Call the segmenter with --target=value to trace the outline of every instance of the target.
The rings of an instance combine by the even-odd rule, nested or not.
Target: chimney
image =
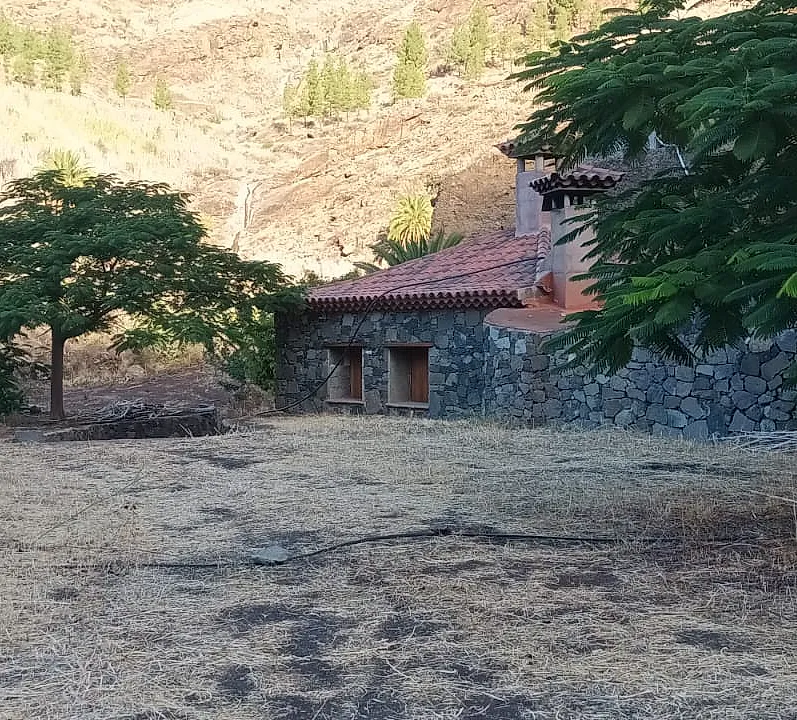
[[[536,233],[543,229],[550,229],[550,219],[547,213],[543,213],[542,198],[532,187],[532,183],[555,170],[555,156],[547,146],[536,149],[521,148],[514,140],[495,145],[503,154],[516,161],[517,169],[515,184],[515,237],[520,237]]]
[[[533,188],[540,196],[543,211],[549,211],[551,220],[551,250],[544,262],[544,271],[551,274],[553,301],[562,308],[572,311],[595,307],[595,300],[584,292],[593,282],[588,280],[573,280],[574,276],[580,275],[589,269],[592,263],[584,257],[590,251],[588,245],[595,238],[592,228],[585,229],[572,241],[562,245],[558,244],[562,237],[577,229],[580,225],[575,219],[590,211],[595,196],[612,188],[622,179],[623,173],[583,165],[561,176],[557,171],[533,182]]]

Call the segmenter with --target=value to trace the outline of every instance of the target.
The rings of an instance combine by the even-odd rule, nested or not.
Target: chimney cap
[[[529,142],[522,142],[518,139],[504,141],[495,145],[498,150],[507,157],[513,159],[531,159],[541,156],[547,159],[560,157],[554,152],[552,146],[545,144],[537,144]]]
[[[531,182],[531,187],[537,192],[544,195],[559,191],[575,190],[582,194],[586,192],[602,192],[613,188],[624,177],[625,173],[598,167],[582,165],[564,174],[556,172]]]

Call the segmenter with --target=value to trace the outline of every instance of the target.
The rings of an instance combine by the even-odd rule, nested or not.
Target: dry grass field
[[[696,446],[615,432],[563,433],[552,430],[514,430],[493,424],[428,422],[386,418],[276,417],[218,438],[49,445],[0,444],[0,717],[84,720],[408,719],[511,720],[685,718],[797,718],[797,579],[794,531],[795,463],[788,454],[747,454],[730,446]],[[253,549],[277,543],[296,555],[367,535],[421,531],[428,536],[359,544],[265,568],[248,562]],[[547,535],[570,539],[464,537],[461,533]]]

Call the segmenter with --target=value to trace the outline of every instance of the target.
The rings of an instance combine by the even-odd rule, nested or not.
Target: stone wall
[[[297,402],[296,411],[319,411],[332,409],[352,413],[372,413],[419,414],[435,418],[457,418],[481,414],[484,385],[484,310],[440,310],[419,312],[370,312],[360,326],[361,314],[304,314],[297,317],[277,316],[277,389],[276,404],[278,408]],[[402,344],[429,343],[429,408],[391,406],[388,402],[388,347]],[[329,372],[328,348],[347,344],[356,329],[355,345],[363,347],[363,375],[364,397],[362,403],[327,401],[327,386],[313,394]]]
[[[700,439],[748,430],[777,430],[797,428],[794,414],[797,391],[784,387],[782,374],[797,355],[797,334],[788,331],[773,342],[750,341],[741,347],[717,351],[692,368],[668,362],[643,349],[636,350],[631,362],[615,375],[588,377],[583,369],[564,369],[566,358],[561,354],[552,356],[541,350],[545,336],[524,331],[485,325],[485,376],[484,415],[535,423],[555,422],[593,427],[604,423],[681,437]]]

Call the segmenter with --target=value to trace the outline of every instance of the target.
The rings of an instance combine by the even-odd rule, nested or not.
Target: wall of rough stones
[[[564,369],[566,358],[563,354],[549,355],[541,347],[546,337],[525,331],[485,325],[485,374],[484,413],[488,416],[538,423],[554,422],[592,427],[609,424],[680,437],[700,439],[742,431],[794,429],[797,425],[794,415],[797,392],[784,386],[782,374],[797,355],[797,333],[790,331],[771,341],[763,343],[753,340],[739,347],[730,347],[707,356],[692,368],[668,362],[643,349],[636,350],[631,362],[615,375],[588,377],[583,369]]]
[[[480,415],[482,411],[484,383],[484,320],[487,310],[440,310],[424,312],[370,312],[360,326],[361,314],[304,314],[298,317],[277,316],[276,407],[281,407],[297,402],[296,411],[336,410],[349,413],[419,414],[435,418],[456,418]],[[402,344],[429,343],[429,408],[425,409],[396,407],[388,404],[388,347]],[[363,374],[364,398],[362,403],[328,401],[326,385],[318,393],[312,394],[329,372],[328,347],[347,344],[356,328],[356,345],[363,347]]]

